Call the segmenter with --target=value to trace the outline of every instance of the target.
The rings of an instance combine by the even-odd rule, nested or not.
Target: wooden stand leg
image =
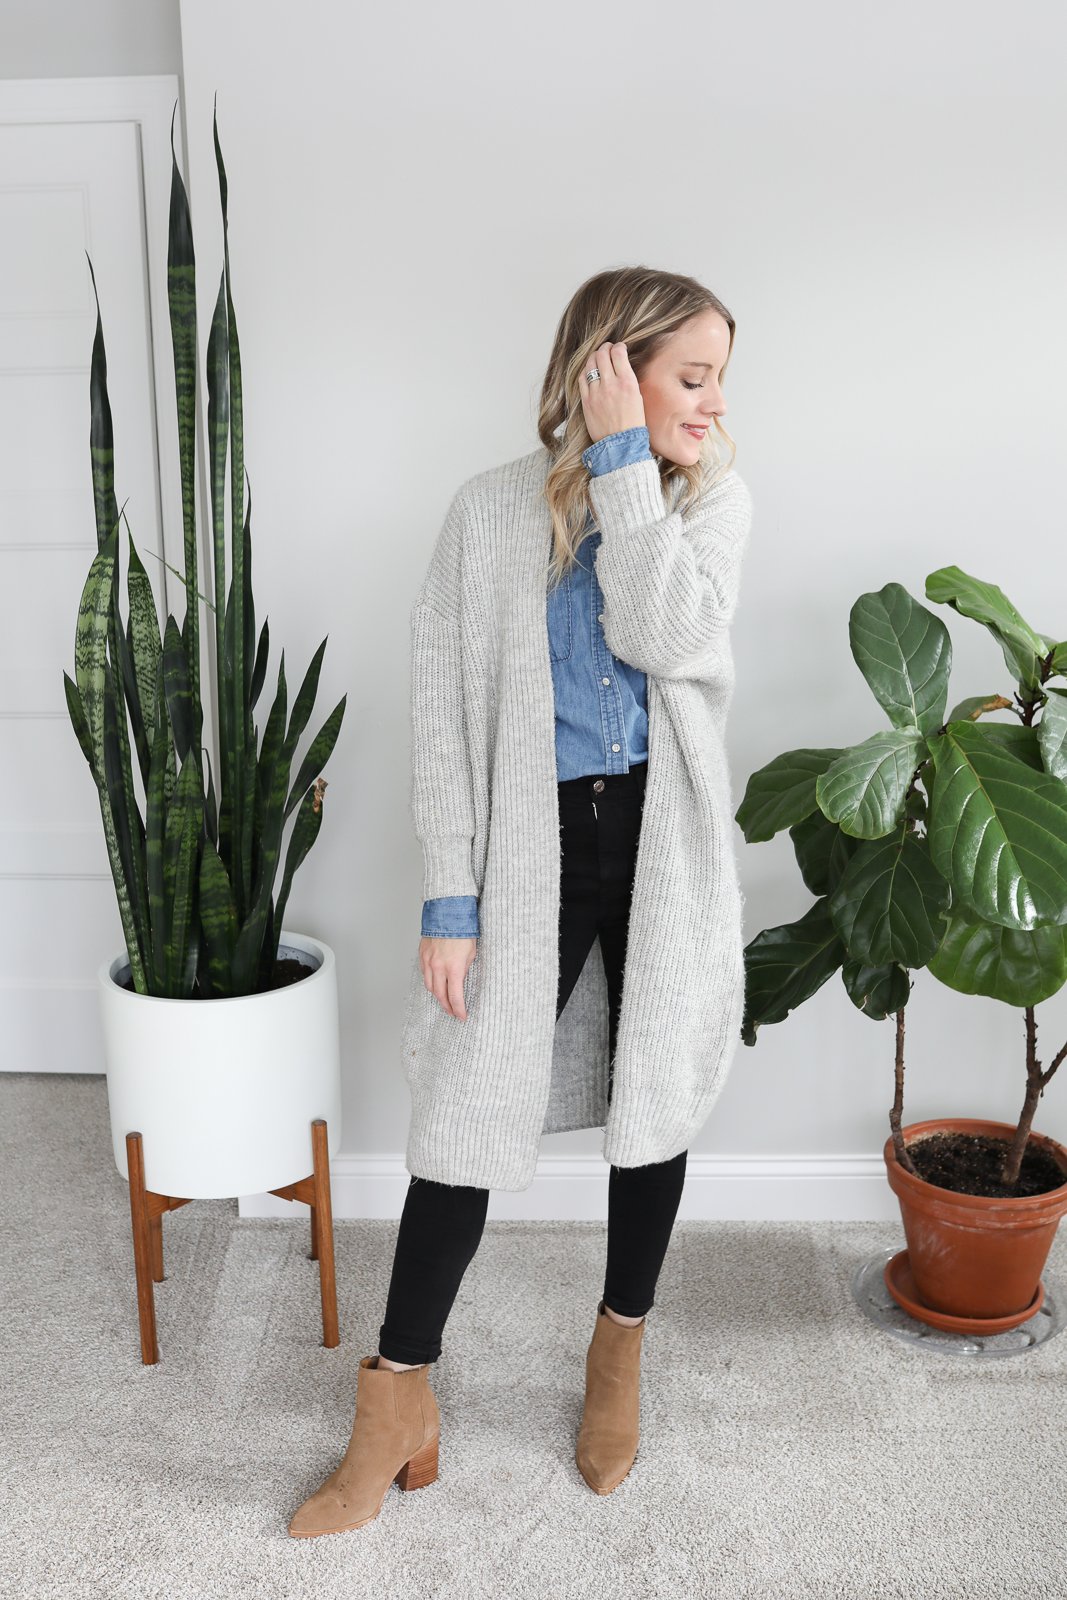
[[[312,1209],[313,1228],[312,1239],[312,1254],[319,1259],[320,1285],[324,1348],[335,1348],[339,1343],[339,1333],[336,1288],[328,1141],[326,1120],[319,1118],[311,1122],[315,1197]]]
[[[144,1364],[155,1364],[159,1358],[154,1311],[152,1227],[144,1178],[143,1144],[140,1132],[128,1132],[126,1136],[134,1255],[142,1360]]]
[[[311,1239],[310,1258],[319,1262],[321,1304],[324,1348],[336,1348],[340,1342],[337,1306],[327,1124],[325,1119],[317,1118],[311,1122],[313,1175],[269,1192],[291,1201],[298,1200],[311,1206]]]
[[[132,1229],[142,1360],[144,1364],[157,1364],[159,1356],[154,1309],[154,1283],[164,1280],[162,1228],[162,1213],[190,1203],[189,1199],[158,1194],[146,1188],[142,1133],[133,1130],[126,1135]],[[323,1346],[334,1349],[340,1343],[337,1305],[327,1123],[321,1117],[311,1123],[313,1174],[296,1182],[270,1192],[285,1198],[302,1201],[311,1207],[311,1258],[319,1261]]]
[[[153,1278],[156,1283],[164,1281],[163,1253],[162,1236],[162,1214],[151,1219],[151,1236]]]

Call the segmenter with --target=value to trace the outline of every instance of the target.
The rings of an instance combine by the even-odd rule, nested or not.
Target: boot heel
[[[435,1481],[438,1475],[439,1434],[435,1437],[410,1459],[397,1473],[395,1481],[401,1490],[411,1490],[426,1486]]]

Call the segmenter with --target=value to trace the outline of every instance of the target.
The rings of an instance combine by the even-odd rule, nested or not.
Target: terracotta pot
[[[1067,1212],[1067,1148],[1048,1137],[1031,1131],[1030,1142],[1046,1149],[1064,1174],[1064,1184],[1041,1194],[1019,1198],[998,1198],[961,1193],[928,1183],[900,1167],[890,1135],[883,1150],[889,1184],[898,1197],[907,1243],[909,1265],[921,1303],[932,1310],[952,1316],[985,1319],[1018,1316],[1020,1322],[1031,1314],[1041,1275],[1061,1217]],[[1015,1131],[1013,1125],[987,1120],[947,1118],[913,1123],[902,1129],[906,1148],[933,1134],[960,1132],[1010,1140]]]

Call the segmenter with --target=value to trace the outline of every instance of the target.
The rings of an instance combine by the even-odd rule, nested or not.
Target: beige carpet
[[[351,1428],[357,1358],[376,1349],[397,1223],[338,1221],[335,1231],[342,1346],[324,1351],[305,1207],[296,1221],[239,1220],[235,1202],[197,1201],[164,1218],[166,1281],[155,1288],[161,1363],[140,1364],[126,1184],[113,1168],[103,1077],[1,1075],[3,1486],[0,1507],[0,1594],[19,1600],[139,1599],[463,1600],[708,1597],[712,1600],[1066,1600],[1067,1337],[1058,1336],[1030,1355],[974,1365],[913,1351],[869,1324],[850,1299],[852,1271],[879,1248],[904,1241],[898,1224],[678,1222],[644,1341],[641,1448],[632,1472],[611,1496],[594,1496],[573,1464],[585,1359],[603,1273],[603,1224],[490,1222],[459,1294],[431,1380],[443,1416],[439,1480],[407,1496],[391,1485],[379,1519],[354,1532],[303,1542],[286,1536],[288,1516],[340,1460]],[[1047,1273],[1064,1280],[1067,1252],[1062,1228]]]

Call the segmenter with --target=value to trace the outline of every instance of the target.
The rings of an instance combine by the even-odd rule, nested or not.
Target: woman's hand
[[[638,380],[629,363],[626,344],[606,342],[595,351],[592,359],[580,376],[580,391],[587,430],[593,443],[613,433],[647,424]],[[600,373],[600,379],[589,382],[585,374],[594,365]]]
[[[472,937],[449,938],[424,936],[420,939],[419,958],[425,985],[428,991],[432,992],[447,1014],[465,1021],[467,1017],[464,994],[464,978],[477,953],[477,940]]]

